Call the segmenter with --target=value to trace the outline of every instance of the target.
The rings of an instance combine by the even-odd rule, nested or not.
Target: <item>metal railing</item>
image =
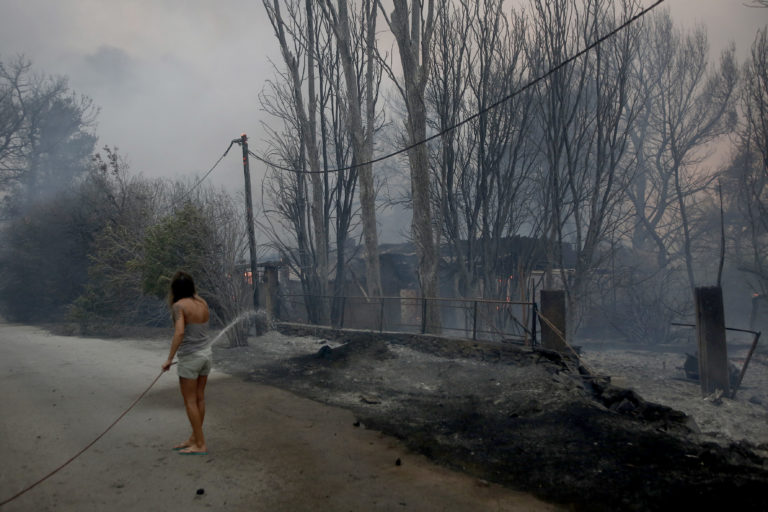
[[[382,332],[387,331],[417,333],[438,333],[445,336],[476,340],[502,341],[532,345],[537,345],[537,304],[533,302],[512,301],[476,298],[436,298],[404,296],[400,297],[320,296],[301,294],[279,294],[280,308],[279,320],[314,324],[337,328],[361,329]],[[429,307],[439,307],[440,326],[427,325]]]
[[[752,334],[753,340],[745,360],[739,374],[738,378],[731,391],[731,398],[735,398],[736,393],[742,382],[752,357],[754,353],[760,338],[762,332],[749,329],[732,328],[725,327],[726,331],[738,332]],[[697,324],[681,323],[673,322],[669,324],[673,326],[683,327],[696,328]]]

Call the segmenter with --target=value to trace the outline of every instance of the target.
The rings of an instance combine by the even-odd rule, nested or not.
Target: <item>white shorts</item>
[[[208,376],[211,370],[212,360],[212,355],[209,349],[204,351],[198,351],[178,357],[178,367],[177,369],[179,378],[192,379],[196,379],[201,376]]]

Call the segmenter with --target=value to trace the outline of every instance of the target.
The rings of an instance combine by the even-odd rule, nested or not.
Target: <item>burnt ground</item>
[[[236,349],[216,348],[216,366],[250,380],[284,388],[300,395],[352,410],[361,426],[400,437],[411,450],[426,455],[440,464],[580,510],[664,510],[679,506],[734,507],[739,510],[768,510],[768,446],[720,439],[718,443],[701,434],[695,422],[683,412],[645,400],[634,391],[612,385],[609,378],[590,374],[576,359],[555,353],[516,346],[387,333],[347,332],[283,325],[279,330],[251,340],[251,347]]]

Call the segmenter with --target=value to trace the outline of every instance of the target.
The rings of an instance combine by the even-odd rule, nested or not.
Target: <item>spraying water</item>
[[[205,349],[210,349],[215,344],[229,331],[239,323],[254,316],[260,324],[267,326],[270,324],[270,319],[268,313],[263,309],[259,309],[257,310],[251,310],[244,312],[239,315],[223,328],[216,336],[212,337]]]

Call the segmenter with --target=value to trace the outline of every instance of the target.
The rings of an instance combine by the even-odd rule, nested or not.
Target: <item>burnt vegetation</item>
[[[427,336],[344,332],[293,326],[279,329],[287,335],[319,336],[314,354],[282,357],[259,353],[247,362],[229,370],[250,380],[276,385],[323,402],[348,408],[356,414],[356,425],[395,435],[415,452],[484,480],[498,482],[580,510],[664,510],[686,506],[730,506],[745,510],[763,510],[768,503],[763,491],[768,478],[763,452],[768,446],[757,447],[747,442],[714,442],[701,436],[693,419],[674,409],[646,401],[633,391],[612,385],[609,378],[589,373],[574,357],[551,351],[532,351],[508,344],[480,343]]]

